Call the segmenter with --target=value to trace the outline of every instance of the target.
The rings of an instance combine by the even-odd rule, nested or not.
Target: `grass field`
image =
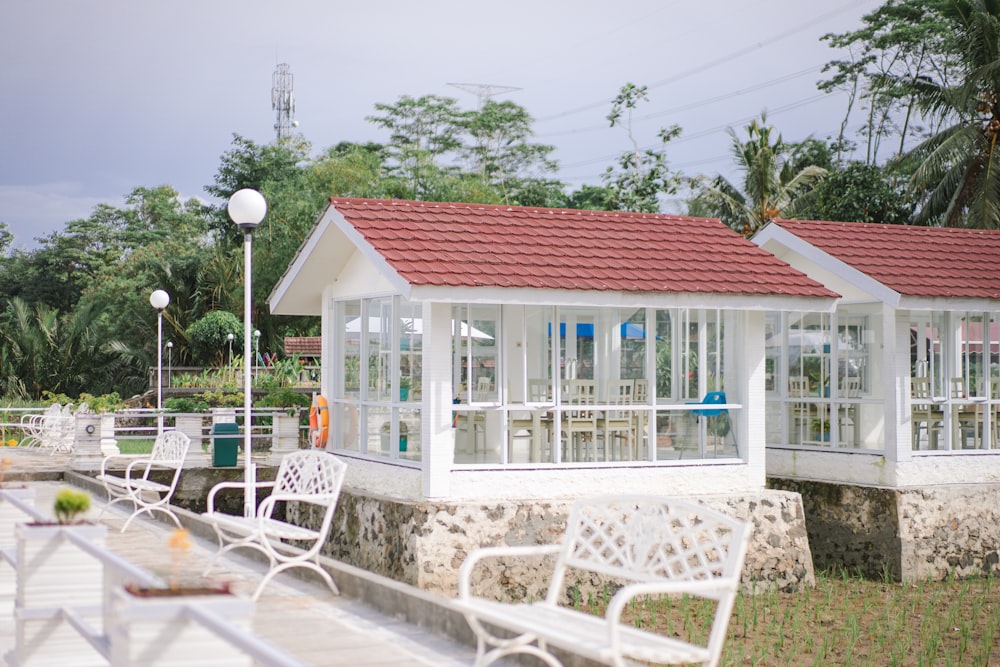
[[[841,572],[818,572],[816,587],[793,593],[767,592],[740,595],[734,607],[721,665],[787,666],[818,665],[895,666],[1000,666],[1000,582],[993,578],[953,580],[907,584],[867,580]],[[672,634],[695,637],[706,634],[712,611],[708,604],[690,599],[672,601],[661,599],[634,604],[627,614],[630,623]],[[577,601],[579,607],[601,614],[606,600]]]

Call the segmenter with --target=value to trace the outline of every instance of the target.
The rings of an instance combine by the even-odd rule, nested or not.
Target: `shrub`
[[[189,326],[185,333],[189,341],[192,354],[195,361],[211,365],[223,365],[225,357],[229,349],[228,335],[233,333],[232,350],[243,350],[243,340],[242,321],[235,315],[227,311],[212,311]]]
[[[90,506],[90,497],[86,492],[66,488],[59,491],[55,498],[53,509],[57,521],[61,524],[69,524],[75,522],[77,516],[89,510]]]

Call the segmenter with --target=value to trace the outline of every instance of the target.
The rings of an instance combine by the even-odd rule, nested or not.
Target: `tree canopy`
[[[15,250],[9,228],[0,220],[0,394],[37,398],[43,391],[133,394],[144,389],[147,368],[156,361],[156,314],[147,301],[152,290],[165,289],[172,297],[164,315],[164,334],[178,363],[220,363],[216,322],[236,327],[243,313],[243,235],[228,218],[224,203],[238,188],[254,187],[268,199],[269,212],[254,234],[252,325],[261,331],[260,350],[280,352],[284,336],[317,334],[317,318],[272,317],[265,303],[330,197],[394,198],[655,212],[679,196],[688,214],[719,218],[741,233],[751,234],[775,217],[994,228],[1000,227],[1000,61],[1000,4],[994,0],[891,0],[863,17],[861,29],[822,37],[839,53],[825,68],[820,90],[847,92],[844,119],[836,137],[786,139],[763,113],[739,131],[729,128],[734,178],[720,173],[684,175],[669,166],[668,147],[683,131],[676,125],[661,127],[652,138],[640,136],[631,115],[648,101],[646,86],[627,82],[610,105],[607,122],[621,132],[621,149],[596,182],[572,190],[559,180],[553,146],[535,141],[532,115],[514,102],[486,100],[476,109],[463,109],[455,99],[435,95],[407,96],[376,105],[368,120],[385,135],[384,142],[345,141],[318,151],[300,134],[262,145],[237,134],[222,156],[205,198],[182,201],[171,185],[136,185],[122,206],[99,204],[87,218],[68,221],[63,229],[38,239],[34,250]],[[853,134],[851,120],[864,118]]]

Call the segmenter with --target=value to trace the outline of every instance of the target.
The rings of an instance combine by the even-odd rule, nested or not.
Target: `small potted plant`
[[[814,438],[824,442],[828,442],[830,438],[830,419],[819,419],[817,418],[812,420],[812,428],[816,437]]]
[[[78,523],[78,517],[90,509],[90,497],[87,493],[68,488],[64,488],[58,492],[55,499],[53,509],[57,522],[62,525],[66,525]]]

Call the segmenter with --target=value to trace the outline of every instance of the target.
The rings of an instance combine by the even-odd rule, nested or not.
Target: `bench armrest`
[[[551,544],[549,545],[501,546],[493,547],[484,547],[476,549],[467,556],[460,569],[459,576],[459,597],[466,600],[471,598],[471,576],[476,566],[480,561],[488,558],[519,557],[531,556],[542,557],[559,553],[563,548],[563,544]]]
[[[610,645],[614,648],[615,653],[619,655],[620,639],[619,629],[622,613],[632,600],[638,596],[676,594],[684,594],[718,600],[728,593],[734,593],[739,582],[727,578],[710,580],[646,582],[624,585],[612,598],[607,607],[605,614]]]
[[[145,454],[113,454],[103,458],[101,466],[101,474],[103,475],[107,474],[107,468],[110,462],[115,460],[132,461],[149,456]]]
[[[208,495],[207,500],[207,513],[214,513],[214,500],[215,496],[220,490],[229,489],[246,489],[246,482],[232,481],[220,482],[213,486]],[[258,482],[254,485],[256,489],[272,487],[275,485],[275,481]]]

